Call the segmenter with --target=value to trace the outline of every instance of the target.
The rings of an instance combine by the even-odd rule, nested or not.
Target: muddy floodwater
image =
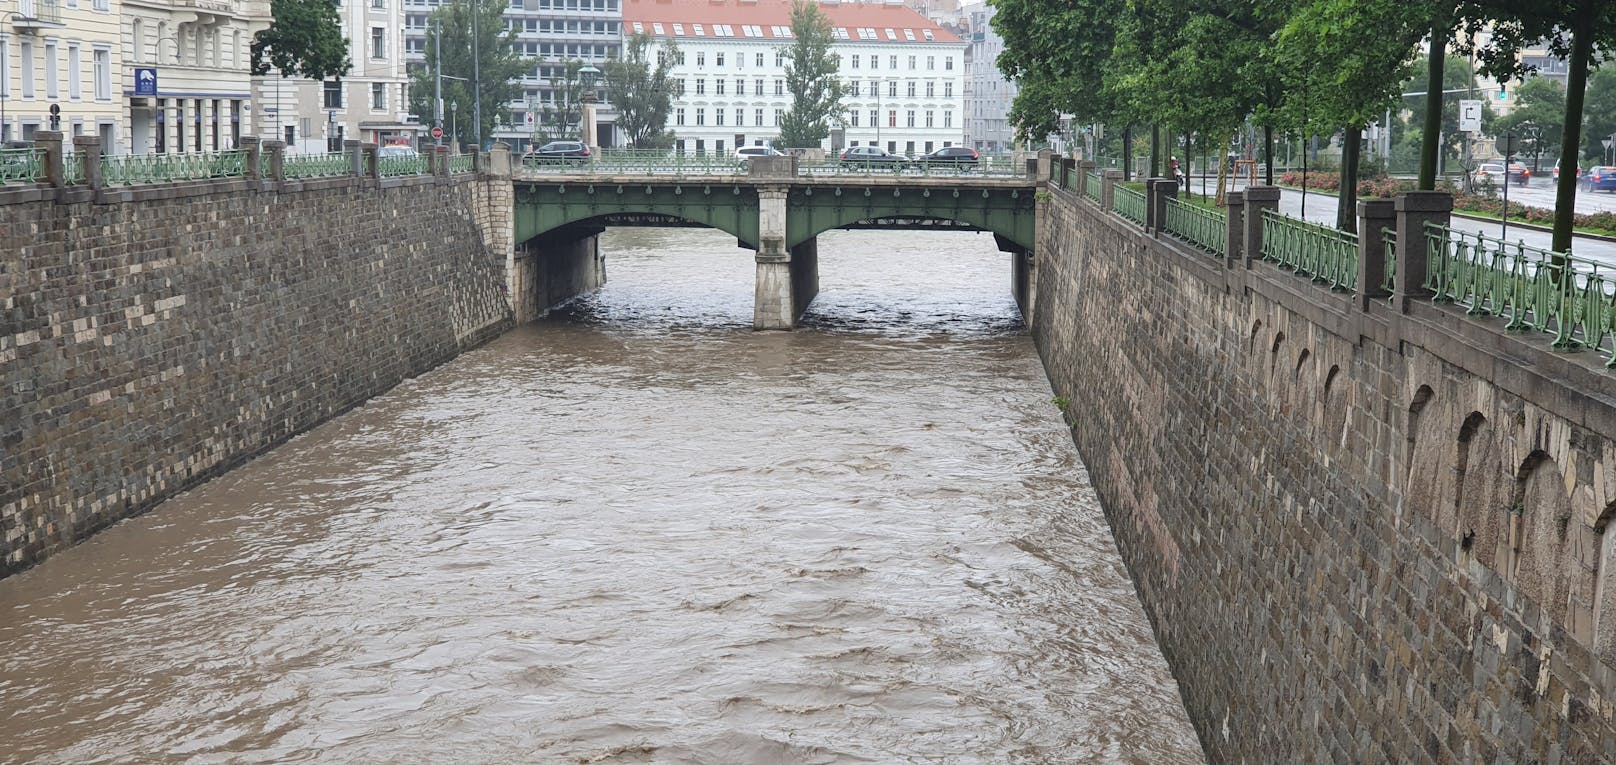
[[[1205,761],[1010,296],[1008,259],[988,234],[837,231],[820,238],[821,293],[798,333],[754,333],[750,328],[754,261],[730,236],[702,229],[623,229],[605,234],[609,287],[422,376],[226,475],[0,584],[0,763],[1048,763],[1188,763]]]

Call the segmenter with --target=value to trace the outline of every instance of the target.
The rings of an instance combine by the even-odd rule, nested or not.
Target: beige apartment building
[[[252,105],[249,66],[250,46],[254,33],[270,23],[268,0],[122,0],[123,62],[119,91],[126,113],[129,149],[135,153],[168,153],[224,150],[237,147],[240,137],[250,133]]]
[[[56,129],[68,135],[100,134],[108,145],[119,146],[125,143],[122,101],[116,89],[120,70],[119,9],[117,0],[0,0],[0,141],[30,141],[37,131]]]

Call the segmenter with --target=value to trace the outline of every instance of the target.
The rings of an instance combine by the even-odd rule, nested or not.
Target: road
[[[1287,188],[1282,190],[1280,211],[1288,215],[1331,226],[1335,224],[1338,200],[1333,194],[1312,190],[1307,191],[1305,202],[1305,216],[1302,191]],[[1494,237],[1504,235],[1507,240],[1546,250],[1550,248],[1552,238],[1550,233],[1525,228],[1517,223],[1511,223],[1506,232],[1498,221],[1483,221],[1455,216],[1451,224],[1456,229],[1477,232]],[[1579,236],[1574,238],[1572,250],[1576,256],[1616,266],[1616,242]],[[1515,201],[1518,188],[1527,194],[1541,193],[1552,207],[1553,190],[1545,183],[1543,187],[1511,187],[1511,201]],[[1585,196],[1599,197],[1597,204],[1605,204],[1616,210],[1610,199],[1616,196],[1603,193],[1588,194],[1578,193],[1579,209]]]

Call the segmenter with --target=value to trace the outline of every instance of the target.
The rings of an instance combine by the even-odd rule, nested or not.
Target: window
[[[915,71],[917,63],[917,56],[911,54],[908,58],[908,68]]]
[[[676,80],[676,94],[682,98],[686,93],[686,82],[683,78]]]
[[[926,82],[925,95],[928,98],[933,98],[935,94],[935,83],[930,81]]]
[[[948,57],[945,57],[945,64],[944,69],[948,71],[953,71],[953,61],[951,56]]]
[[[756,53],[755,61],[756,67],[763,67],[765,64],[765,58],[763,53],[759,52],[760,53]]]
[[[889,87],[888,92],[889,97],[898,97],[898,81],[892,80],[888,82]]]
[[[725,111],[721,108],[715,108],[715,126],[725,126]]]
[[[721,78],[715,80],[715,95],[725,95],[726,89],[726,81]]]
[[[784,79],[776,79],[774,82],[774,89],[776,97],[784,95]]]
[[[861,61],[861,57],[858,53],[851,56],[851,68],[856,69],[860,68]]]
[[[371,32],[371,58],[376,59],[384,59],[386,56],[386,32],[385,28],[379,27],[372,27]]]
[[[754,94],[761,96],[765,94],[765,89],[764,80],[761,78],[757,78],[754,83]]]
[[[112,100],[112,51],[105,49],[95,49],[95,53],[90,53],[90,57],[94,58],[95,74],[95,100]]]
[[[697,108],[695,111],[696,126],[701,126],[705,125],[705,110],[702,108]]]
[[[22,98],[35,98],[35,59],[33,45],[30,41],[21,41],[20,46]]]
[[[696,78],[695,83],[695,95],[705,95],[706,91],[704,78]]]
[[[907,110],[906,115],[906,127],[912,128],[916,126],[916,114],[915,110]]]
[[[783,67],[785,64],[785,57],[783,53],[778,53],[777,51],[775,65],[777,67]]]
[[[45,93],[47,98],[56,99],[59,95],[58,68],[58,51],[56,43],[48,41],[44,45],[45,59]]]
[[[67,48],[68,62],[69,99],[78,100],[82,97],[82,79],[80,47],[78,43],[69,43]]]
[[[856,110],[850,110],[850,125],[853,127],[860,127],[859,112]]]
[[[385,88],[385,84],[381,83],[373,83],[371,86],[371,109],[378,112],[385,111],[387,107],[387,102]]]
[[[685,109],[681,107],[675,109],[675,123],[677,126],[681,126],[685,125]]]
[[[935,70],[935,56],[926,56],[926,70]]]
[[[889,68],[894,70],[898,69],[898,54],[891,54],[889,57]]]
[[[342,84],[340,80],[328,80],[323,83],[323,108],[328,109],[339,109],[343,107]]]
[[[735,91],[736,95],[745,95],[746,88],[745,87],[745,80],[741,78],[737,78],[735,82]],[[759,92],[754,95],[763,95]]]
[[[953,81],[949,81],[944,83],[944,96],[949,98],[953,97]]]
[[[916,82],[912,80],[907,82],[907,95],[910,99],[916,97]]]
[[[888,127],[897,127],[897,110],[889,110],[888,115]]]
[[[879,118],[878,111],[872,108],[869,112],[869,123],[871,127],[879,127]]]
[[[764,126],[764,111],[761,107],[755,110],[754,119],[756,125],[760,126]]]
[[[945,110],[943,113],[943,127],[947,128],[951,127],[952,120],[952,116],[951,112]]]
[[[780,125],[783,114],[783,109],[776,108],[773,112],[773,124]]]
[[[686,64],[686,57],[684,51],[678,51],[676,60],[678,65],[683,66]]]
[[[696,66],[700,67],[705,65],[705,51],[698,51],[696,55]]]
[[[870,57],[870,69],[875,70],[880,68],[879,66],[880,60],[878,55],[872,54]]]
[[[132,61],[135,63],[141,63],[144,58],[144,35],[143,22],[139,17],[132,20],[131,29],[131,49]]]
[[[928,128],[934,127],[934,112],[931,110],[926,110],[924,116],[925,119],[924,126]]]
[[[0,38],[0,97],[11,97],[10,83],[11,77],[9,61],[10,60],[9,39]],[[0,135],[0,142],[9,139],[9,134]],[[8,127],[4,122],[0,122],[0,130],[4,130]]]
[[[744,126],[744,110],[740,108],[734,109],[735,126]]]
[[[717,52],[715,55],[715,67],[723,67],[725,64],[725,54],[722,52]]]

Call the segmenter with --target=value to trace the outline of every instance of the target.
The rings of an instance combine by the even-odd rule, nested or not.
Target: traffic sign
[[[535,124],[535,117],[534,112],[528,111],[524,113],[524,118],[526,125],[531,126]]]
[[[1502,154],[1508,158],[1520,153],[1520,137],[1511,132],[1507,132],[1495,138],[1495,148]]]
[[[1481,131],[1482,108],[1483,102],[1479,100],[1459,100],[1459,106],[1460,112],[1458,129],[1462,132],[1477,132]]]
[[[435,139],[439,139],[443,137],[444,133],[441,127],[434,126],[430,132],[431,137]]]

